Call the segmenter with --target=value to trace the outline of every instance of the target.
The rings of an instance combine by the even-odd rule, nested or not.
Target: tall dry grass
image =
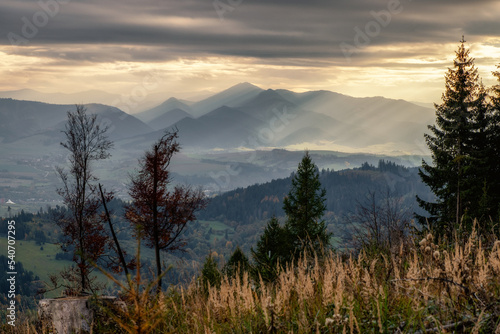
[[[431,233],[421,240],[410,241],[391,252],[381,253],[361,251],[357,256],[331,253],[321,259],[306,254],[294,265],[282,270],[277,280],[272,285],[261,280],[252,281],[247,273],[233,279],[224,277],[219,288],[210,287],[207,295],[198,279],[193,279],[189,286],[172,289],[160,298],[157,312],[152,313],[156,333],[454,333],[500,333],[500,240],[495,240],[484,244],[481,238],[474,231],[463,243],[457,240],[453,243],[437,242]],[[136,310],[136,306],[131,305],[131,311]],[[157,322],[159,313],[162,321]],[[148,321],[146,313],[144,321]]]
[[[282,271],[274,284],[251,282],[246,272],[241,280],[224,278],[220,288],[211,287],[208,296],[202,294],[195,280],[188,286],[170,294],[165,312],[176,321],[165,328],[173,332],[184,333],[241,333],[252,332],[335,333],[423,333],[455,332],[500,333],[500,241],[496,240],[485,247],[475,230],[464,243],[455,241],[451,246],[435,242],[432,233],[421,240],[401,245],[397,251],[390,253],[367,254],[363,250],[357,257],[331,253],[323,259],[302,257],[297,264]]]

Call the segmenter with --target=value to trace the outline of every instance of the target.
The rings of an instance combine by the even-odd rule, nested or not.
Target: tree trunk
[[[158,205],[157,201],[158,197],[158,163],[157,158],[158,160],[158,147],[159,146],[155,145],[154,159],[154,163],[153,188],[153,230],[154,236],[156,265],[158,281],[157,290],[157,295],[159,295],[161,291],[162,285],[162,280],[160,279],[161,271],[161,265],[159,243],[158,218]]]
[[[456,225],[457,229],[460,223],[461,213],[460,200],[460,191],[461,171],[461,158],[462,160],[461,154],[462,152],[461,141],[459,137],[459,142],[458,163],[458,167],[457,188],[457,192],[456,213]]]
[[[102,188],[102,186],[99,182],[99,188],[102,200],[103,206],[105,210],[105,212],[109,225],[112,236],[117,249],[117,252],[121,263],[124,269],[124,271],[127,278],[129,276],[127,265],[122,251],[118,240],[115,233],[114,228],[112,224],[110,215],[107,207],[106,202]]]
[[[80,240],[79,239],[80,246],[81,268],[80,272],[81,276],[82,292],[83,292],[87,289],[86,282],[86,263],[84,249],[84,214],[86,194],[87,178],[87,164],[84,160],[83,173],[83,177],[81,186],[82,188],[82,195],[79,211],[80,209],[79,216],[79,224],[80,232],[79,230],[80,236],[79,234]]]

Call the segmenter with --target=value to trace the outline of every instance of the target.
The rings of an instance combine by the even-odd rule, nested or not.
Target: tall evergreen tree
[[[279,273],[281,267],[302,255],[305,250],[318,252],[324,248],[329,248],[331,233],[327,232],[325,222],[322,218],[326,209],[326,190],[321,188],[318,169],[307,151],[299,165],[296,173],[292,179],[292,186],[288,195],[284,200],[283,208],[287,216],[287,220],[284,226],[280,225],[278,220],[275,216],[269,221],[257,245],[256,250],[251,250],[254,263],[254,275],[257,280],[259,275],[266,281],[273,281]]]
[[[431,152],[433,164],[422,161],[422,169],[418,172],[424,183],[428,185],[437,198],[437,203],[427,202],[417,196],[417,200],[420,206],[430,213],[430,218],[418,217],[424,225],[428,222],[438,233],[450,235],[455,228],[461,223],[464,216],[474,218],[480,213],[479,206],[479,199],[484,189],[477,185],[483,185],[484,171],[481,167],[484,162],[483,140],[488,107],[486,101],[486,94],[479,81],[479,77],[474,61],[465,45],[465,41],[462,37],[454,62],[454,68],[450,68],[446,75],[445,91],[442,96],[442,104],[436,106],[436,124],[428,127],[433,134],[425,134],[425,140]],[[470,224],[470,220],[466,220],[465,224]]]
[[[490,199],[489,212],[491,215],[491,220],[497,223],[497,229],[500,229],[498,225],[500,218],[500,178],[497,176],[500,175],[500,65],[497,65],[498,71],[493,72],[493,74],[497,79],[499,83],[492,88],[491,105],[491,113],[489,122],[490,130],[489,128],[488,145],[491,149],[489,156],[490,161],[489,166],[489,174],[491,178],[489,181]]]
[[[306,249],[319,251],[321,247],[328,247],[331,234],[327,232],[325,222],[322,218],[326,209],[326,190],[322,188],[319,179],[319,172],[317,167],[313,162],[307,150],[299,165],[296,173],[292,180],[292,187],[288,195],[284,200],[284,204],[283,208],[287,217],[287,221],[285,227],[289,234],[289,238],[290,245],[293,249],[294,257],[299,255]]]
[[[492,122],[492,110],[486,89],[481,82],[471,117],[471,122],[472,132],[471,136],[472,140],[471,148],[472,152],[470,158],[471,165],[468,171],[469,180],[467,183],[467,187],[464,191],[465,196],[468,200],[464,206],[468,209],[464,213],[464,220],[469,223],[476,218],[482,226],[487,228],[493,214],[493,209],[497,204],[492,202],[493,188],[491,188],[497,177],[490,172],[491,165],[499,163],[493,161],[494,153],[494,147],[492,144],[492,137],[494,129]]]

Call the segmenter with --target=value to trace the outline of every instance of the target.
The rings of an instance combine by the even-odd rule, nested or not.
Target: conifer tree
[[[248,259],[239,246],[237,247],[224,267],[224,272],[227,276],[231,278],[235,278],[238,273],[240,279],[242,279],[244,272],[248,272],[250,265]]]
[[[491,177],[488,183],[490,196],[489,211],[492,221],[497,223],[497,233],[500,228],[498,225],[500,218],[500,177],[498,177],[500,174],[500,65],[497,65],[498,71],[493,72],[493,74],[497,79],[499,83],[492,88],[491,105],[491,113],[489,121],[489,135],[487,141],[488,145],[491,149],[488,156],[490,160],[488,168],[489,168],[488,172]]]
[[[254,276],[257,280],[259,275],[266,281],[273,281],[279,273],[280,268],[302,255],[305,250],[319,253],[324,248],[328,248],[331,234],[327,232],[325,222],[322,218],[326,209],[326,191],[320,185],[318,168],[313,162],[307,150],[299,165],[297,171],[292,179],[292,187],[284,201],[283,208],[286,214],[286,224],[282,226],[274,215],[267,225],[257,244],[256,250],[251,250],[254,263]]]
[[[265,229],[258,242],[255,251],[252,247],[251,252],[254,263],[253,270],[253,275],[256,280],[258,280],[260,275],[265,282],[272,282],[276,278],[279,272],[279,265],[282,266],[290,257],[290,248],[287,242],[288,236],[286,229],[281,226],[277,218],[274,215],[267,224]]]
[[[293,254],[296,258],[306,249],[317,251],[324,247],[328,247],[331,234],[327,232],[325,222],[322,218],[326,209],[326,190],[322,188],[319,179],[318,167],[314,164],[307,150],[299,165],[296,173],[292,180],[292,187],[288,195],[284,200],[284,204],[283,208],[287,217],[287,221],[285,227],[289,235],[289,241],[290,245],[293,249]]]
[[[479,77],[474,61],[465,45],[465,41],[462,37],[454,62],[454,68],[450,68],[446,75],[445,91],[442,96],[442,103],[436,106],[436,124],[428,126],[433,134],[425,134],[426,143],[430,150],[433,161],[432,165],[422,160],[422,169],[418,172],[424,183],[428,185],[437,198],[437,202],[433,203],[424,201],[417,196],[417,200],[420,206],[430,213],[430,217],[417,216],[422,224],[429,224],[435,229],[437,233],[451,235],[452,231],[461,224],[464,217],[470,217],[464,223],[469,226],[472,220],[480,214],[479,200],[484,191],[482,186],[487,180],[484,168],[485,158],[484,143],[486,139],[485,126],[488,122],[488,108],[485,91],[479,81]]]
[[[488,226],[494,213],[492,209],[498,205],[492,202],[494,190],[493,186],[497,179],[496,175],[492,174],[490,168],[499,161],[494,162],[494,146],[492,142],[494,131],[491,105],[489,102],[487,91],[481,82],[471,118],[472,134],[471,154],[470,159],[471,165],[468,171],[469,182],[467,182],[467,189],[464,189],[465,196],[468,200],[464,206],[467,210],[464,214],[464,220],[469,223],[475,219],[479,221],[483,228]]]
[[[218,264],[211,252],[205,259],[201,273],[201,278],[203,291],[207,294],[209,293],[209,288],[214,287],[219,288],[222,280],[222,276],[218,266]]]

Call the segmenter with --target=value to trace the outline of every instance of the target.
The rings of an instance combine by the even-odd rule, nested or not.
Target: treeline
[[[16,297],[20,303],[18,306],[22,308],[30,308],[35,306],[35,297],[39,297],[37,293],[42,286],[39,277],[35,275],[32,271],[26,270],[21,262],[16,261],[15,267],[16,269],[15,282],[16,292],[15,290]],[[5,255],[0,255],[0,290],[2,293],[0,296],[0,305],[7,305],[9,301],[8,297],[8,293],[10,289],[10,283],[7,279],[11,276],[7,274],[12,271],[8,267],[8,259]]]
[[[39,245],[46,243],[57,243],[61,241],[61,231],[54,223],[55,219],[65,213],[68,210],[63,206],[56,205],[55,207],[48,206],[44,208],[42,206],[36,213],[28,212],[22,210],[10,218],[16,222],[16,238],[19,240],[34,241]],[[122,217],[126,203],[120,199],[113,199],[108,204],[109,209],[116,217]],[[131,239],[131,235],[127,228],[129,224],[118,222],[119,238],[125,240]],[[6,230],[2,230],[0,234],[6,234]]]
[[[326,191],[327,220],[338,221],[344,215],[355,210],[361,200],[371,191],[389,192],[394,196],[403,197],[405,206],[416,211],[415,194],[430,201],[433,197],[428,188],[422,182],[418,174],[418,168],[407,168],[393,162],[381,160],[376,167],[365,162],[360,168],[352,170],[331,171],[323,169],[319,173],[320,181]],[[203,220],[219,220],[230,223],[235,222],[243,224],[249,224],[268,219],[273,215],[284,216],[283,205],[283,199],[289,191],[294,173],[290,177],[234,190],[223,194],[211,199],[206,209],[199,213],[199,218]]]
[[[60,210],[60,206],[54,209],[49,207],[45,210],[42,208],[36,213],[25,212],[23,209],[10,219],[16,221],[16,239],[21,240],[34,240],[38,245],[42,245],[46,242],[49,242],[56,239],[52,238],[53,234],[53,231],[47,229],[47,224],[50,220],[50,216],[54,210]],[[4,230],[0,233],[6,234],[6,230]]]

